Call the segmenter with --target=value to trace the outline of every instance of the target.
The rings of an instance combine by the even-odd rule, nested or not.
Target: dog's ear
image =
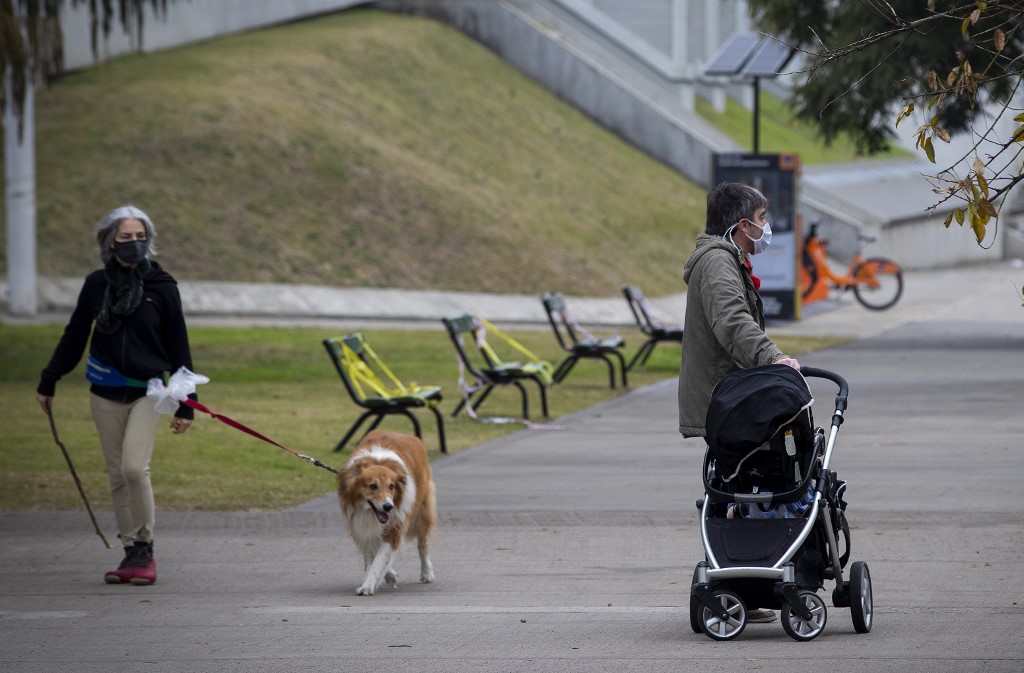
[[[398,479],[398,483],[399,483],[403,486],[407,485],[408,481],[407,477],[403,475]]]
[[[353,478],[361,474],[366,466],[366,461],[363,457],[349,463],[343,471],[351,474]]]
[[[362,471],[364,467],[364,460],[357,460],[349,465],[338,473],[338,485],[341,490],[346,491],[351,487]]]

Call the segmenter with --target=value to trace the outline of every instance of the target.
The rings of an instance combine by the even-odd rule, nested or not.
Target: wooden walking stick
[[[47,409],[46,411],[53,436],[56,443],[60,448],[69,468],[93,525],[96,533],[100,537],[107,549],[112,549],[112,546],[101,530],[95,517],[80,480],[76,472],[69,454],[65,446],[59,437],[57,431],[51,410]]]

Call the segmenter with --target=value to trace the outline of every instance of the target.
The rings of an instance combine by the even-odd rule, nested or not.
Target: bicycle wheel
[[[875,257],[866,260],[854,268],[851,275],[857,281],[853,288],[855,296],[864,307],[873,310],[884,310],[895,304],[900,298],[903,288],[902,270],[894,261],[885,258]]]

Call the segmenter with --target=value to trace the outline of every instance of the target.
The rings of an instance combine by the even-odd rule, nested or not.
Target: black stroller
[[[780,618],[785,632],[798,641],[812,640],[823,631],[827,616],[824,600],[817,593],[826,580],[836,581],[831,600],[834,607],[850,608],[855,631],[866,634],[872,626],[872,590],[867,564],[858,560],[850,566],[848,581],[842,577],[850,554],[850,534],[843,497],[847,486],[828,468],[847,402],[848,386],[843,377],[826,370],[804,367],[799,371],[784,365],[766,365],[737,372],[724,378],[714,390],[707,417],[707,448],[703,471],[705,497],[696,503],[701,511],[701,532],[706,561],[699,562],[694,572],[690,600],[691,630],[717,640],[730,640],[740,635],[747,623],[747,609],[761,608],[781,610]],[[839,386],[830,432],[814,427],[810,408],[813,400],[804,376],[828,379]]]

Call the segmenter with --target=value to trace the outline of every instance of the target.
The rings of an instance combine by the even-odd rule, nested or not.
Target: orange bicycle
[[[903,288],[903,276],[901,267],[894,261],[881,257],[863,258],[858,252],[853,256],[844,275],[837,275],[830,269],[827,258],[827,241],[818,237],[817,232],[818,222],[810,223],[809,231],[804,243],[802,261],[799,271],[803,302],[808,303],[827,298],[831,289],[848,290],[852,289],[857,300],[865,307],[872,310],[884,310],[894,305],[900,298]],[[873,242],[875,238],[859,235],[860,241]]]

